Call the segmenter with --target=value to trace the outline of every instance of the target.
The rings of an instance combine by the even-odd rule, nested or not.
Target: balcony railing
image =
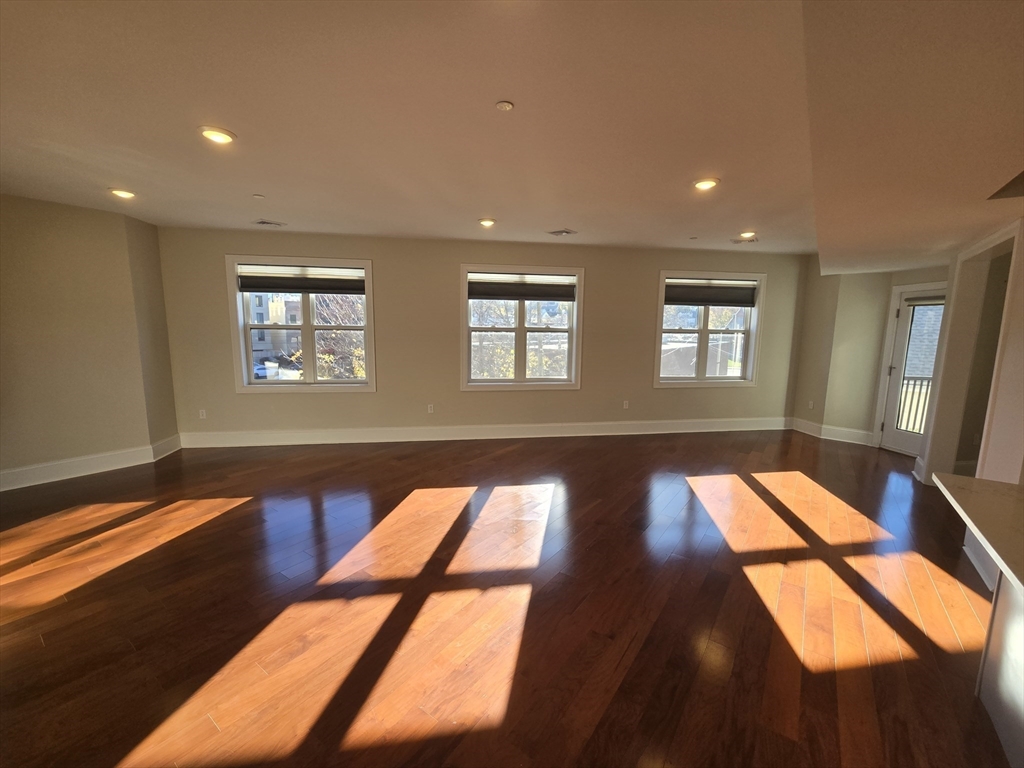
[[[897,426],[900,430],[922,434],[924,430],[925,421],[932,382],[932,377],[904,377],[901,392]]]

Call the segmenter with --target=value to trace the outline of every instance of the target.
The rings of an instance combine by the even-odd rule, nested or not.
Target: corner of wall
[[[131,278],[149,436],[155,457],[159,458],[178,449],[168,450],[168,446],[176,444],[180,448],[177,423],[158,235],[157,227],[125,215],[124,220],[126,245]]]

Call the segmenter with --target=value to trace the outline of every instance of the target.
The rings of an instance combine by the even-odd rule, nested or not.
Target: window
[[[654,386],[710,386],[724,384],[753,384],[757,322],[766,279],[764,275],[698,275],[676,272],[663,272],[660,279],[658,325],[659,342]]]
[[[583,270],[576,268],[540,268],[486,266],[463,266],[464,331],[463,338],[463,389],[578,388],[580,364],[579,349]]]
[[[329,260],[295,261],[257,257],[227,257],[232,294],[232,310],[239,327],[237,355],[240,391],[304,391],[374,390],[370,263]]]

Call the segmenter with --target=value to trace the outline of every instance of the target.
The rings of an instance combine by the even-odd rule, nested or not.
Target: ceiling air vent
[[[278,228],[286,226],[286,224],[282,222],[279,222],[261,218],[253,222],[257,226]]]
[[[758,242],[758,238],[755,237],[751,238],[742,239],[734,238],[729,241],[734,244],[747,244],[754,243]]]
[[[547,232],[552,236],[559,237],[577,234],[577,231],[565,228]]]

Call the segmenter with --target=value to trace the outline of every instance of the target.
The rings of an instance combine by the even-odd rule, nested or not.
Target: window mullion
[[[315,335],[313,331],[312,304],[309,293],[302,293],[302,325],[301,334],[303,353],[303,381],[307,384],[316,384],[315,369],[316,360],[315,341]]]
[[[695,374],[696,380],[702,380],[706,379],[706,375],[707,362],[709,354],[709,331],[708,329],[710,313],[708,307],[704,306],[700,308],[700,317],[698,333],[698,351],[696,363],[697,367]]]
[[[518,299],[517,322],[515,340],[515,381],[526,381],[526,342],[525,319],[525,300]]]

